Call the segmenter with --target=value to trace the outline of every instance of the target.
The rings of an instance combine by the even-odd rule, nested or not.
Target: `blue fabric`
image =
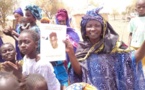
[[[14,13],[18,13],[19,15],[23,16],[23,12],[21,8],[19,8],[15,10]]]
[[[66,86],[68,86],[68,74],[66,68],[64,67],[64,63],[61,61],[55,61],[55,63],[59,64],[55,66],[54,67],[54,71],[56,75],[57,78],[61,84],[61,85]],[[73,32],[75,31],[71,28],[67,28],[67,33],[70,37],[70,39],[76,42],[77,43],[78,43],[80,39],[79,38],[76,32]],[[70,61],[68,56],[66,53],[67,63],[68,64],[67,68],[69,68],[70,64],[70,62],[68,61]],[[76,47],[74,47],[74,51],[76,51]]]
[[[20,50],[18,46],[18,41],[15,40],[15,46],[17,54],[16,56],[17,60],[22,60],[23,57],[22,56]],[[21,31],[20,30],[20,25],[16,25],[16,31],[19,35]]]
[[[53,63],[57,64],[56,65],[52,67],[54,67],[54,72],[57,78],[62,86],[68,86],[68,75],[66,69],[65,69],[63,61],[57,61]]]
[[[3,43],[3,42],[0,36],[0,47]],[[0,62],[4,62],[4,59],[3,61],[1,54],[0,56]]]
[[[93,85],[100,90],[145,90],[145,81],[142,69],[142,65],[141,62],[137,63],[135,62],[135,58],[134,53],[118,53],[114,54],[91,54],[85,61],[81,62],[80,63],[82,67],[82,77],[78,77],[74,72],[73,69],[71,69],[69,74],[70,78],[70,82],[72,83],[79,82],[85,82]]]
[[[29,10],[36,19],[39,20],[42,18],[42,12],[41,14],[42,10],[42,8],[41,10],[38,6],[34,5],[27,5],[25,9],[25,10]]]

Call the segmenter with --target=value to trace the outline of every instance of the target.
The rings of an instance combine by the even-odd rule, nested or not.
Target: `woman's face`
[[[31,35],[27,33],[24,33],[20,34],[20,35],[18,39],[18,45],[20,49],[21,52],[26,55],[30,55],[34,50],[35,52],[38,44],[33,40],[33,39]]]
[[[92,20],[88,21],[88,23],[86,25],[86,36],[91,40],[92,39],[93,40],[97,40],[98,42],[101,38],[102,30],[102,26],[100,22],[96,20]]]
[[[16,22],[20,22],[20,20],[22,16],[20,14],[16,13],[14,13],[14,15]]]
[[[2,46],[1,49],[1,54],[2,58],[6,61],[13,61],[11,62],[15,61],[15,57],[16,53],[15,48],[10,44],[6,44]]]
[[[35,18],[29,10],[26,10],[25,15],[28,22],[28,23],[35,22],[37,20]]]

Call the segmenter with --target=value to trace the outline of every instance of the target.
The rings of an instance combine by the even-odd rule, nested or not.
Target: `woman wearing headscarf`
[[[108,22],[104,20],[102,16],[98,14],[98,13],[101,8],[97,8],[89,11],[82,17],[81,26],[81,30],[82,36],[84,41],[79,43],[76,53],[76,57],[72,46],[68,40],[65,41],[66,45],[66,50],[70,58],[70,59],[72,66],[69,76],[70,76],[70,81],[71,83],[78,82],[85,82],[93,85],[99,89],[97,90],[144,90],[145,88],[145,81],[140,60],[145,56],[145,51],[144,53],[145,47],[145,40],[144,42],[140,48],[136,51],[135,51],[130,48],[126,48],[122,47],[120,42],[118,42],[118,34],[116,33]]]
[[[74,46],[74,50],[76,49],[77,45],[77,44],[79,41],[80,40],[78,35],[73,28],[71,28],[69,23],[70,23],[67,11],[65,9],[61,9],[57,11],[56,15],[55,19],[56,17],[56,24],[61,25],[66,25],[67,27],[67,34],[66,38],[70,41],[72,42],[70,43]],[[62,90],[67,86],[68,86],[68,78],[67,69],[68,69],[70,64],[69,59],[67,54],[66,56],[67,60],[64,61],[66,62],[58,61],[60,60],[53,62],[52,63],[52,64],[54,68],[56,76],[61,84],[62,88]]]
[[[17,37],[16,39],[17,35],[15,38],[15,34],[19,33],[20,31],[20,25],[21,27],[20,23],[21,19],[23,16],[23,12],[21,8],[17,8],[13,13],[15,18],[15,22],[12,24],[14,24],[14,28],[10,27],[10,28],[5,30],[4,32],[3,30],[4,34],[5,34],[10,36],[14,38],[15,40],[15,45],[17,54],[16,55],[16,59],[18,60],[22,60],[23,56],[20,51],[18,47]]]

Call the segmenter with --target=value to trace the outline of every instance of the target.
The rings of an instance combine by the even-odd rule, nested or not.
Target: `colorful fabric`
[[[54,68],[54,72],[56,76],[56,77],[59,81],[62,86],[68,86],[68,74],[66,68],[65,69],[63,61],[53,61],[55,62],[51,62]]]
[[[70,23],[67,11],[65,9],[62,9],[58,10],[58,11],[56,15],[56,24],[59,24],[58,20],[58,16],[60,18],[66,18],[66,24],[69,28],[70,27]]]
[[[18,42],[19,41],[15,40],[15,46],[17,54],[16,55],[16,59],[18,60],[22,60],[23,57],[18,46]],[[20,25],[17,25],[16,27],[16,31],[19,35],[21,31],[20,29]]]
[[[75,83],[67,87],[65,90],[97,90],[95,87],[89,84],[85,83],[81,82],[83,83]]]
[[[65,9],[62,9],[58,10],[58,11],[56,15],[57,20],[60,16],[61,17],[67,19],[68,19],[68,15],[66,10]]]
[[[141,62],[137,63],[136,63],[135,59],[134,52],[130,52],[132,53],[124,53],[106,54],[96,54],[92,53],[85,61],[80,62],[80,64],[82,68],[82,77],[79,77],[79,76],[75,74],[73,69],[72,68],[69,75],[70,77],[70,81],[71,83],[80,82],[85,82],[93,85],[99,90],[144,90],[145,88],[145,81],[143,73],[142,68]]]
[[[105,21],[104,20],[100,15],[96,14],[94,14],[100,10],[101,9],[95,9],[91,11],[84,16],[86,18],[82,18],[81,25],[81,30],[84,41],[79,43],[78,48],[77,46],[76,56],[79,61],[80,64],[82,69],[82,73],[79,77],[74,71],[73,68],[71,68],[69,73],[70,83],[83,82],[85,82],[95,86],[98,90],[144,90],[145,88],[145,81],[142,69],[142,65],[141,62],[137,63],[135,57],[135,52],[130,49],[123,49],[119,46],[123,43],[119,42],[118,41],[118,35],[113,29],[109,23]],[[101,40],[93,45],[90,42],[88,37],[86,37],[85,27],[87,23],[90,20],[96,20],[102,23],[103,31],[103,35]],[[94,10],[98,10],[97,11],[94,13]]]
[[[15,10],[14,13],[18,13],[19,15],[23,16],[23,12],[21,8],[19,8]]]
[[[43,23],[50,23],[50,19],[47,17],[43,17],[40,22]]]
[[[0,36],[0,47],[3,43],[3,42]],[[4,62],[4,59],[3,61],[1,54],[0,56],[0,62]]]
[[[29,10],[36,19],[39,20],[42,18],[42,12],[41,14],[42,10],[42,8],[41,10],[38,6],[34,5],[27,5],[25,9],[25,10]]]

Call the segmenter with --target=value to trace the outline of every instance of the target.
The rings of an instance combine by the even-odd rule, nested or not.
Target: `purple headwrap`
[[[14,13],[18,13],[19,15],[23,16],[23,12],[21,8],[19,8],[15,10]]]
[[[57,11],[56,16],[56,23],[59,24],[58,19],[64,19],[65,17],[66,21],[66,25],[69,27],[70,26],[69,21],[69,19],[67,11],[65,9],[61,9]]]
[[[89,11],[82,17],[81,26],[81,31],[82,37],[84,41],[82,42],[80,42],[79,46],[76,52],[76,55],[78,59],[84,58],[87,58],[90,54],[91,53],[110,53],[115,46],[116,46],[116,42],[118,41],[118,35],[114,30],[110,24],[99,14],[97,13],[103,8],[101,7],[102,8],[97,8]],[[102,36],[101,40],[94,45],[92,50],[91,47],[92,47],[92,46],[91,46],[89,37],[86,36],[86,25],[90,20],[94,20],[99,21],[102,25]],[[88,51],[91,49],[91,51],[89,53]],[[84,60],[86,59],[82,59]]]

